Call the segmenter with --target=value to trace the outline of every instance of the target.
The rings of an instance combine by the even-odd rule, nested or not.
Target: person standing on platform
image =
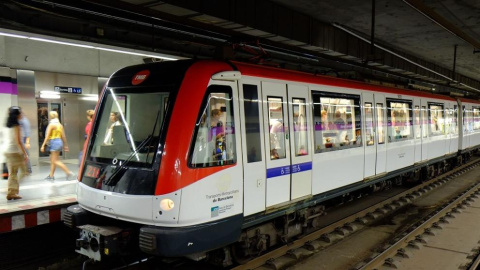
[[[75,175],[68,169],[64,163],[59,160],[59,156],[62,149],[66,152],[69,151],[63,125],[59,122],[58,117],[58,113],[55,111],[51,111],[49,114],[50,118],[50,122],[47,128],[46,133],[45,139],[41,147],[40,151],[44,153],[47,142],[50,142],[50,158],[51,164],[50,171],[49,175],[44,180],[55,180],[54,175],[57,165],[67,174],[66,179],[70,180],[74,179]]]
[[[85,127],[85,133],[84,138],[85,140],[84,145],[82,149],[79,154],[79,167],[82,161],[84,152],[83,151],[85,150],[88,140],[88,138],[91,132],[94,114],[94,110],[87,110],[86,112],[86,116],[88,120],[88,122]]]
[[[16,200],[22,198],[19,194],[19,182],[27,173],[26,165],[29,158],[25,147],[22,141],[20,124],[19,122],[22,116],[20,107],[16,106],[9,107],[9,111],[6,126],[9,130],[10,135],[7,143],[7,147],[5,151],[5,156],[7,160],[7,164],[9,173],[8,180],[7,200]],[[20,170],[20,176],[17,175]]]
[[[19,122],[20,124],[22,141],[24,144],[25,148],[27,151],[27,155],[29,155],[28,149],[29,151],[30,147],[30,123],[24,112],[22,112],[21,116],[22,116]],[[31,164],[29,159],[28,158],[27,165],[27,170],[30,175],[32,172]]]

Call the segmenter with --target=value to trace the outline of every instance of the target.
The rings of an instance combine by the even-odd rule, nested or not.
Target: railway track
[[[480,180],[466,181],[454,192],[455,196],[448,205],[452,205],[454,210],[444,206],[445,196],[452,197],[452,190],[443,193],[448,194],[440,198],[435,202],[431,197],[429,206],[421,210],[413,209],[412,204],[427,195],[433,195],[437,190],[443,189],[451,183],[460,185],[460,181],[451,181],[469,172],[480,164],[480,160],[477,159],[437,177],[338,221],[315,232],[254,259],[243,265],[237,266],[231,269],[239,270],[255,269],[259,270],[268,269],[297,269],[295,266],[304,261],[311,261],[305,259],[321,251],[326,254],[326,259],[322,260],[322,264],[310,268],[305,264],[299,265],[298,269],[376,269],[381,266],[390,267],[396,267],[394,258],[410,252],[404,252],[409,245],[415,247],[415,243],[423,241],[420,233],[430,233],[453,215],[452,211],[460,212],[458,203],[467,200],[465,196],[477,196]],[[394,232],[383,237],[371,233],[371,228],[382,225],[382,221],[390,217],[400,221]],[[348,247],[338,247],[345,239],[353,239],[355,235],[362,243],[350,244],[350,248],[357,249],[348,255],[342,254]],[[361,232],[370,232],[362,241]],[[441,210],[437,210],[439,202],[443,206]],[[383,247],[379,253],[376,249],[379,245]],[[335,258],[342,258],[342,262],[338,262]],[[409,211],[415,213],[414,215],[408,214]],[[378,238],[375,242],[370,238]],[[400,217],[394,217],[396,212]],[[457,193],[463,193],[458,197]],[[446,213],[450,214],[442,217]]]
[[[444,229],[454,218],[474,202],[476,202],[476,207],[480,207],[480,200],[476,200],[480,198],[480,183],[472,186],[462,194],[440,207],[430,215],[415,224],[411,227],[411,231],[406,232],[396,239],[380,253],[376,255],[369,261],[363,265],[355,268],[360,270],[377,269],[383,266],[391,268],[399,269],[400,261],[396,258],[410,258],[415,251],[420,248],[420,244],[426,244],[429,237],[436,236],[437,232]],[[478,249],[472,251],[471,257],[475,258],[478,254]],[[461,265],[462,268],[467,269],[472,262]],[[418,262],[415,263],[418,267]]]

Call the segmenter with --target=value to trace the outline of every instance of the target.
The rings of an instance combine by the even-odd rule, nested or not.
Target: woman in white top
[[[9,108],[9,114],[7,120],[6,126],[9,130],[10,135],[8,139],[7,146],[5,153],[9,173],[8,182],[7,200],[15,200],[23,198],[18,195],[19,191],[19,182],[27,173],[27,169],[26,165],[28,160],[28,155],[21,138],[20,124],[19,121],[21,118],[21,109],[17,106],[13,106]],[[20,178],[17,174],[20,169]]]

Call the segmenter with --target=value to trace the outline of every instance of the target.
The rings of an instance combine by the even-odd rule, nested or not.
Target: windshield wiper
[[[115,168],[111,175],[108,179],[104,181],[104,185],[113,186],[115,186],[119,181],[124,174],[128,169],[126,166],[138,153],[140,149],[146,145],[153,137],[154,136],[150,135],[144,140],[140,144],[123,162],[121,160],[119,166]]]
[[[146,144],[151,142],[158,123],[158,119],[160,114],[160,110],[158,110],[156,117],[154,126],[152,131],[150,135],[143,141],[133,150],[135,151],[131,153],[126,160],[122,162],[120,160],[120,165],[116,168],[115,169],[109,179],[104,182],[104,184],[110,186],[114,186],[119,182],[121,178],[128,169],[126,166],[138,153]],[[148,159],[148,157],[150,153],[150,148],[151,144],[148,144],[146,158],[146,162]]]
[[[158,110],[156,117],[154,126],[150,136],[154,136],[152,135],[154,134],[158,123],[158,119],[160,115],[160,110]],[[151,144],[149,144],[147,148],[146,160],[148,160],[148,157],[150,153],[150,148]]]

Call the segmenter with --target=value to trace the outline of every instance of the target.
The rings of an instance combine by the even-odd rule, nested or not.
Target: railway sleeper
[[[396,261],[392,258],[387,258],[386,260],[385,258],[384,265],[391,268],[398,269],[398,262]]]
[[[312,240],[314,241],[309,241],[305,246],[308,250],[313,251],[317,251],[322,249],[330,245],[330,244],[323,241],[317,240]]]
[[[305,248],[298,248],[296,249],[292,249],[288,251],[286,255],[296,260],[301,260],[310,256],[314,254],[315,253]]]
[[[401,249],[397,250],[396,256],[403,258],[411,258],[412,256],[411,252],[408,251],[403,248],[399,248]]]
[[[273,259],[268,260],[266,264],[270,267],[275,270],[279,270],[284,269],[290,266],[293,266],[297,261],[296,259],[286,256],[281,256],[281,257]]]

